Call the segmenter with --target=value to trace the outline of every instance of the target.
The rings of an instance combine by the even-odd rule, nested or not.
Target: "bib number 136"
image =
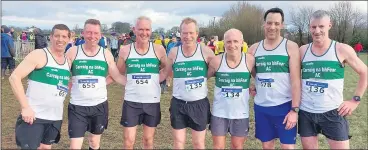
[[[314,93],[321,93],[321,94],[325,92],[325,88],[328,88],[328,84],[326,83],[316,82],[306,81],[306,84],[309,92]]]

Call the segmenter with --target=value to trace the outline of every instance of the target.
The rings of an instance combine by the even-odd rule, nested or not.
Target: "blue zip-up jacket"
[[[14,48],[14,44],[13,40],[11,36],[5,33],[1,33],[1,58],[4,58],[11,57],[10,52],[10,48],[11,50],[10,46],[9,48],[8,45],[12,46],[13,49]]]

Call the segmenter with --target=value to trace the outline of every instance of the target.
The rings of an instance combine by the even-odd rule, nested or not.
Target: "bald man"
[[[243,144],[245,141],[248,134],[249,124],[249,93],[250,73],[255,64],[255,60],[253,56],[249,54],[242,53],[243,37],[242,32],[237,29],[231,29],[226,31],[224,35],[225,53],[217,56],[209,63],[208,74],[208,78],[215,76],[215,80],[214,99],[210,127],[213,139],[213,149],[225,149],[225,136],[229,131],[231,135],[231,149],[243,149]]]

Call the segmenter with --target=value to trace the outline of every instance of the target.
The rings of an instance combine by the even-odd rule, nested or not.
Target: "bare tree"
[[[107,33],[109,29],[107,25],[105,24],[101,24],[101,29],[103,33]]]
[[[221,19],[214,20],[210,20],[207,28],[206,33],[201,33],[208,37],[217,35],[219,39],[223,39],[223,35],[225,31],[231,28],[235,28],[241,30],[244,35],[244,39],[248,44],[252,44],[262,39],[263,39],[263,30],[262,28],[264,11],[262,7],[256,5],[252,5],[247,2],[238,2],[232,5],[229,10],[228,10],[223,14]]]
[[[365,17],[359,10],[355,10],[354,14],[353,12],[352,25],[352,36],[355,36],[357,32],[357,30],[363,27],[364,29],[364,24],[367,24],[366,16],[367,17],[365,13]]]
[[[335,27],[332,31],[334,39],[338,41],[339,41],[343,43],[346,41],[346,36],[348,29],[349,25],[350,26],[353,19],[354,12],[352,6],[351,2],[345,1],[343,2],[341,2],[335,3],[334,7],[330,8],[330,12],[332,20],[332,22]]]
[[[308,37],[309,27],[309,22],[311,15],[314,11],[314,8],[312,7],[299,7],[297,11],[293,8],[290,12],[291,16],[291,20],[290,22],[293,27],[294,27],[294,31],[296,30],[298,37],[297,43],[300,45],[305,45],[304,38],[305,40],[304,35],[307,35]],[[308,38],[307,36],[306,38]]]

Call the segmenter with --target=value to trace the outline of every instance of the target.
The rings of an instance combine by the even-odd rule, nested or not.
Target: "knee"
[[[272,141],[264,142],[262,143],[263,149],[275,149],[275,145],[274,140],[270,140]]]
[[[205,147],[205,146],[204,142],[200,141],[193,141],[193,148],[196,149],[204,149]]]
[[[174,149],[184,149],[185,142],[185,138],[184,140],[182,139],[174,139]]]
[[[98,139],[92,138],[89,140],[89,144],[91,148],[95,149],[99,149],[100,147],[100,140]]]
[[[153,136],[145,136],[144,135],[143,140],[144,145],[153,145]]]
[[[243,149],[243,144],[236,143],[232,143],[231,145],[231,149]]]
[[[52,147],[52,145],[39,144],[41,145],[38,147],[38,149],[43,150],[51,149]]]
[[[281,147],[283,149],[295,149],[295,145],[293,144],[282,144]]]
[[[124,143],[123,141],[124,145],[124,149],[132,149],[134,145],[135,141],[136,140],[127,136],[124,137]]]
[[[225,145],[218,143],[214,143],[213,145],[213,149],[225,149]]]

